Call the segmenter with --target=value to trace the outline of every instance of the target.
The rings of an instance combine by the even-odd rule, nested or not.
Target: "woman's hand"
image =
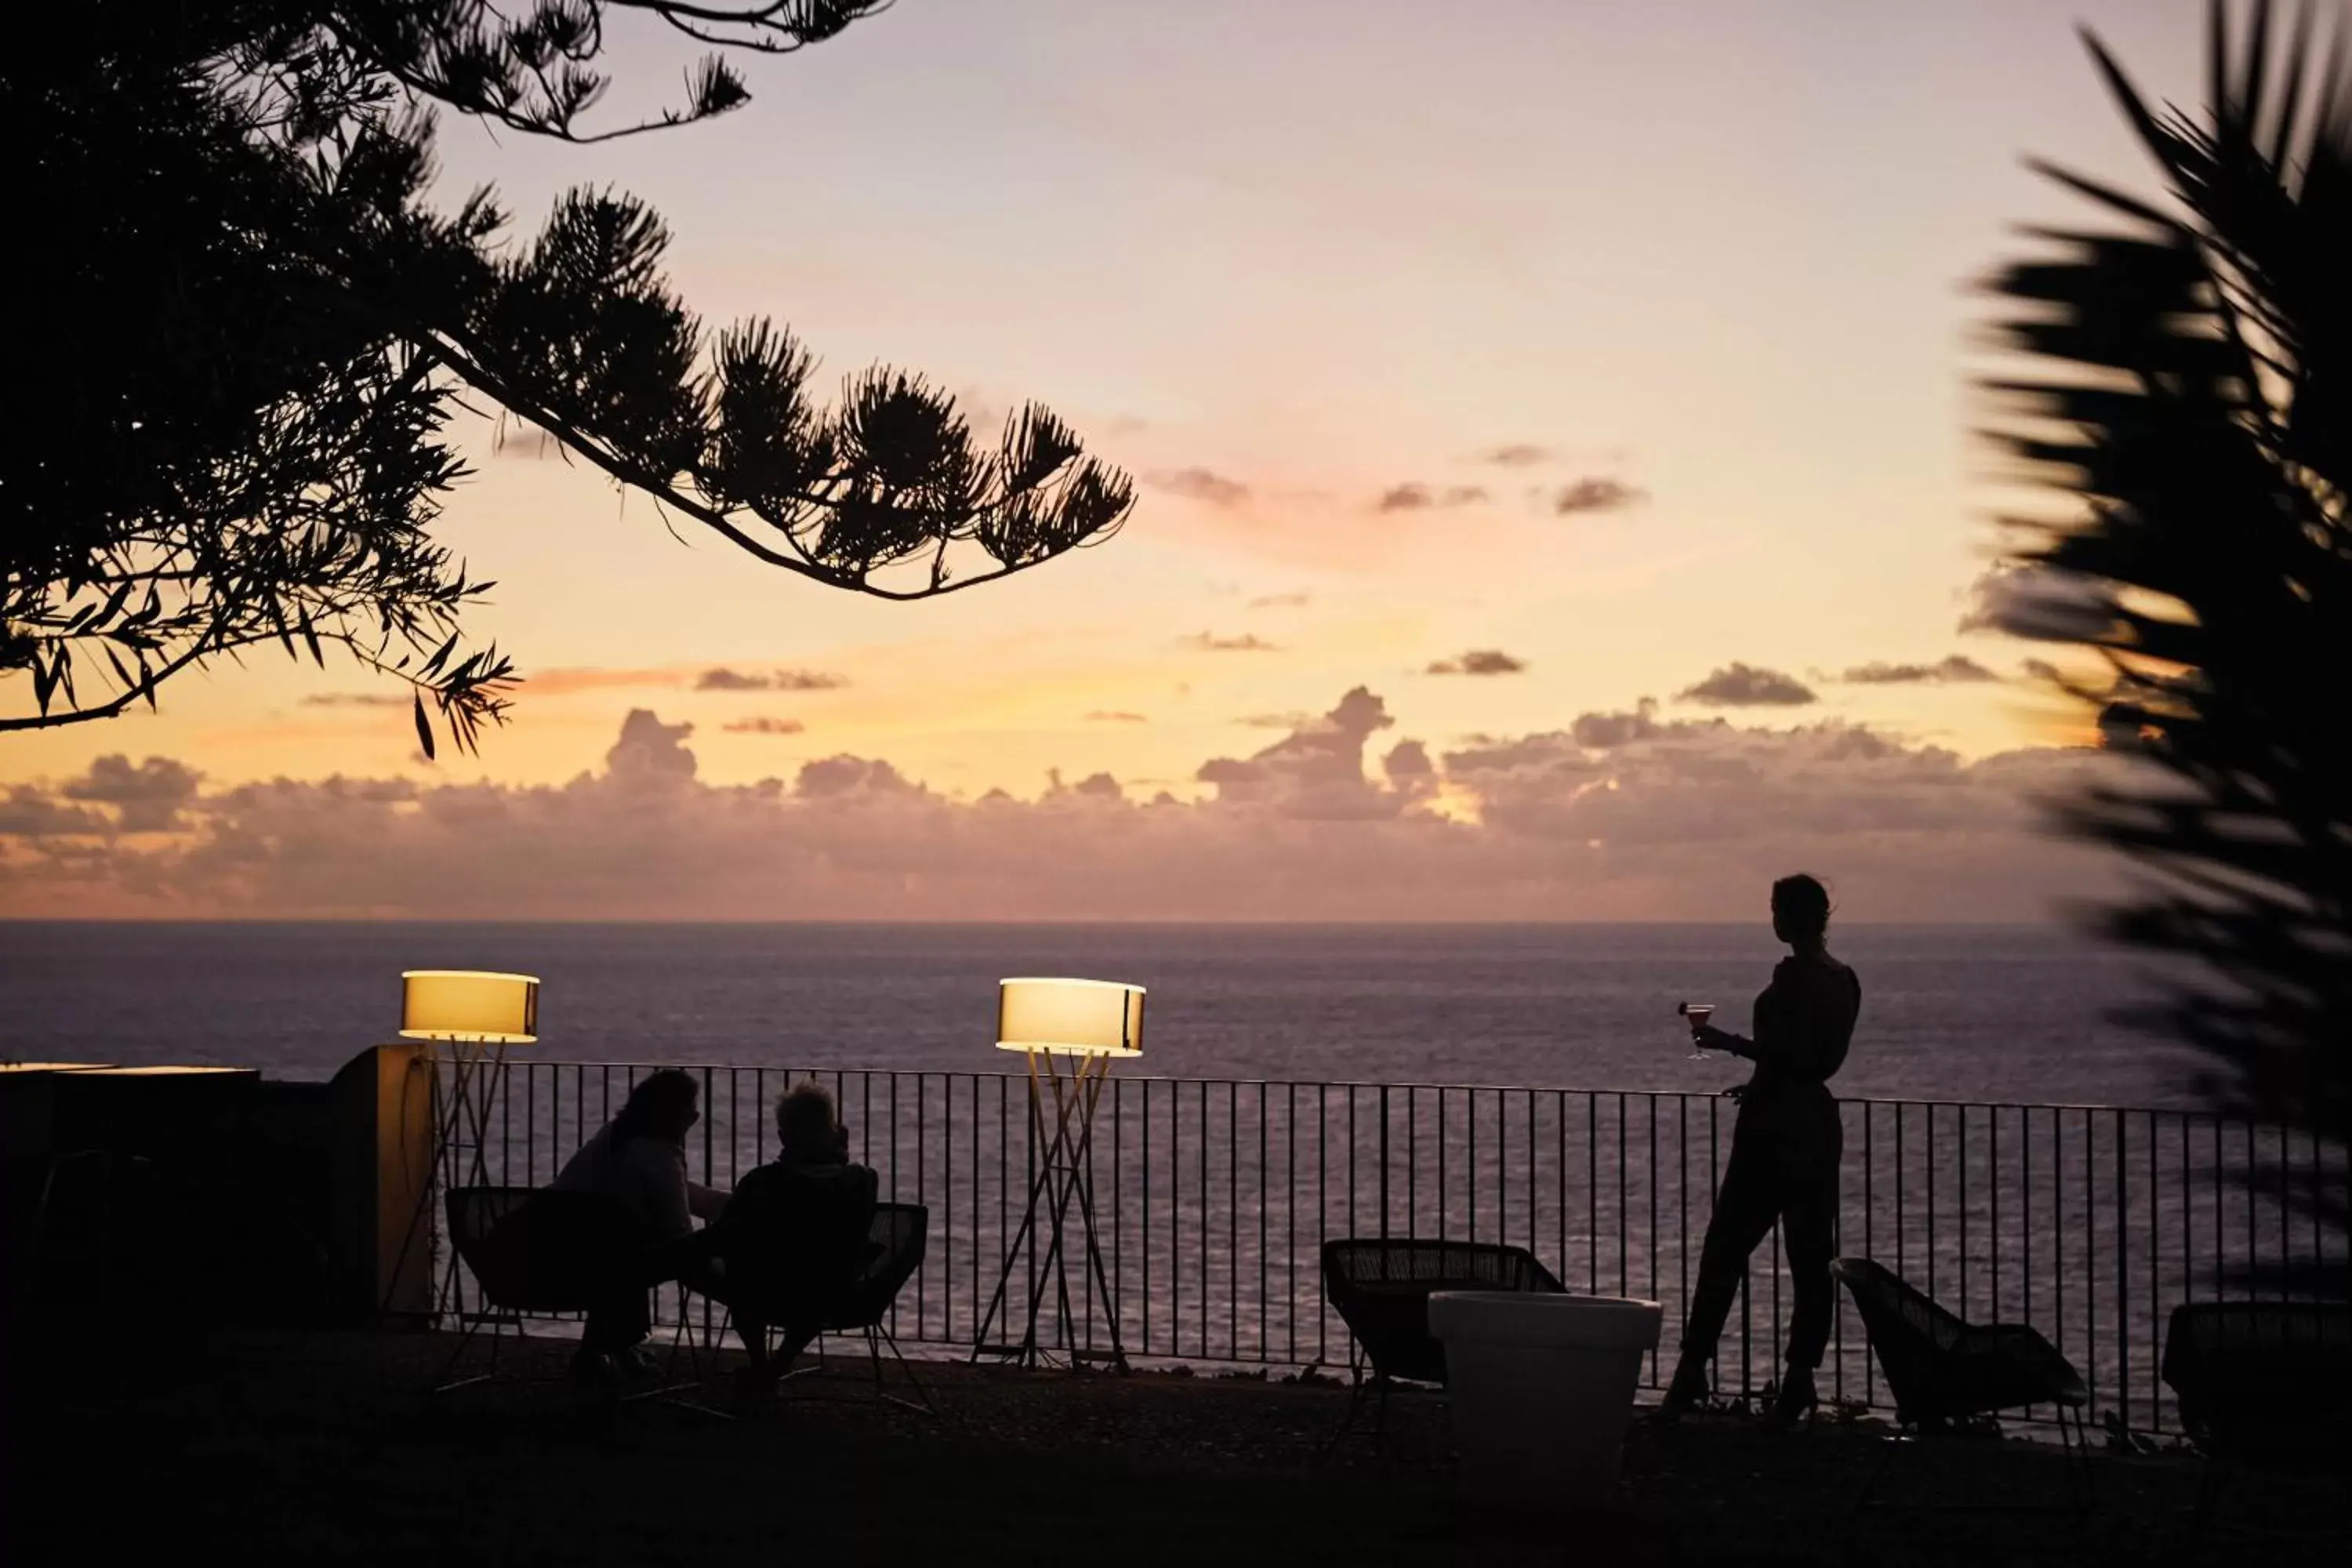
[[[1747,1043],[1741,1037],[1714,1026],[1710,1024],[1698,1026],[1693,1030],[1694,1042],[1700,1049],[1721,1051],[1734,1055],[1742,1055],[1741,1047]]]

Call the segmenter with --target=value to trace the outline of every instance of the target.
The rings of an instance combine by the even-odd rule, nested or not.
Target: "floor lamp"
[[[387,1289],[398,1280],[417,1235],[427,1227],[435,1195],[459,1184],[467,1175],[462,1148],[469,1139],[473,1152],[470,1178],[478,1185],[486,1175],[486,1140],[490,1108],[503,1087],[508,1047],[532,1043],[537,1037],[538,977],[490,972],[422,970],[404,972],[401,1037],[424,1042],[432,1110],[432,1179],[423,1187]],[[436,1307],[454,1283],[457,1260],[453,1250]]]
[[[1039,1363],[1038,1325],[1047,1281],[1053,1286],[1064,1345],[1074,1367],[1089,1359],[1126,1367],[1118,1315],[1098,1248],[1090,1160],[1094,1113],[1114,1059],[1140,1056],[1145,989],[1134,984],[1075,979],[1013,978],[1001,981],[997,1048],[1023,1053],[1029,1069],[1031,1147],[1043,1149],[1020,1226],[1009,1243],[996,1286],[976,1335],[972,1360],[996,1354],[1032,1367]],[[1107,1352],[1076,1347],[1069,1281],[1073,1205],[1084,1236],[1079,1297],[1083,1304],[1099,1300],[1108,1325],[1111,1347]],[[1041,1230],[1047,1238],[1042,1268],[1032,1268],[1023,1334],[1013,1342],[1006,1300],[1010,1280]],[[1002,1319],[1002,1339],[990,1340]]]

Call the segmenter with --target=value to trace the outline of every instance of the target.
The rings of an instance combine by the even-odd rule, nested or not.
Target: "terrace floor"
[[[1882,1448],[1867,1427],[1830,1425],[1780,1436],[1728,1416],[1661,1428],[1636,1422],[1621,1507],[1560,1521],[1493,1516],[1455,1500],[1442,1402],[1420,1397],[1391,1405],[1390,1452],[1351,1439],[1326,1458],[1319,1449],[1347,1405],[1344,1389],[1208,1375],[1083,1375],[921,1363],[942,1415],[922,1418],[866,1398],[862,1352],[732,1421],[655,1401],[612,1405],[563,1376],[564,1342],[533,1340],[504,1361],[530,1378],[427,1395],[450,1342],[446,1336],[218,1332],[186,1346],[158,1339],[105,1356],[95,1344],[16,1343],[15,1389],[0,1388],[10,1562],[405,1560],[414,1563],[1216,1563],[1220,1562],[1543,1563],[2343,1562],[2347,1541],[2342,1481],[2244,1479],[2234,1486],[2200,1551],[2185,1551],[2200,1462],[2182,1454],[2101,1457],[2096,1514],[2085,1529],[2063,1513],[1850,1508],[1872,1461],[1888,1460],[1873,1494],[1891,1502],[2037,1506],[2064,1496],[2056,1448],[2049,1444],[1956,1437]],[[723,1376],[706,1397],[730,1405]]]

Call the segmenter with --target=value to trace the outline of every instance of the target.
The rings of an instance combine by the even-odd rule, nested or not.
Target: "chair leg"
[[[872,1356],[877,1394],[884,1400],[911,1412],[937,1418],[939,1413],[929,1394],[900,1349],[892,1331],[885,1325],[867,1331],[869,1352]],[[897,1360],[920,1401],[920,1405],[888,1394],[882,1386],[883,1369],[879,1351],[882,1342],[887,1342],[893,1357]]]
[[[2069,1503],[2079,1523],[2086,1527],[2096,1510],[2095,1459],[2084,1411],[2074,1412],[2070,1431],[2066,1407],[2059,1406],[2057,1412],[2064,1455]]]
[[[1365,1380],[1363,1374],[1363,1360],[1360,1350],[1351,1345],[1349,1364],[1351,1390],[1349,1407],[1339,1426],[1324,1442],[1321,1452],[1327,1457],[1352,1427],[1359,1416],[1365,1394]]]
[[[2184,1560],[2193,1560],[2201,1549],[2202,1542],[2215,1514],[2229,1480],[2229,1474],[2225,1465],[2209,1456],[2204,1459],[2198,1495],[2187,1542],[2184,1546]]]
[[[429,1392],[438,1394],[491,1381],[498,1376],[497,1361],[498,1333],[502,1320],[495,1317],[492,1321],[490,1371],[469,1377],[452,1379],[451,1374],[461,1362],[478,1331],[481,1320],[477,1316],[467,1320],[459,1342],[443,1365],[436,1384]]]

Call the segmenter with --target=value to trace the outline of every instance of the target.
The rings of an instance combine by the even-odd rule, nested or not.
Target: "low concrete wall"
[[[432,1079],[423,1047],[404,1044],[375,1047],[354,1059],[329,1083],[268,1081],[249,1074],[80,1078],[69,1074],[18,1073],[0,1078],[0,1314],[144,1312],[161,1305],[186,1320],[261,1324],[427,1322],[433,1306]]]
[[[356,1294],[354,1316],[422,1326],[432,1311],[435,1276],[433,1241],[433,1087],[427,1049],[417,1043],[378,1046],[345,1065],[330,1086],[334,1095],[336,1224],[339,1251]]]

